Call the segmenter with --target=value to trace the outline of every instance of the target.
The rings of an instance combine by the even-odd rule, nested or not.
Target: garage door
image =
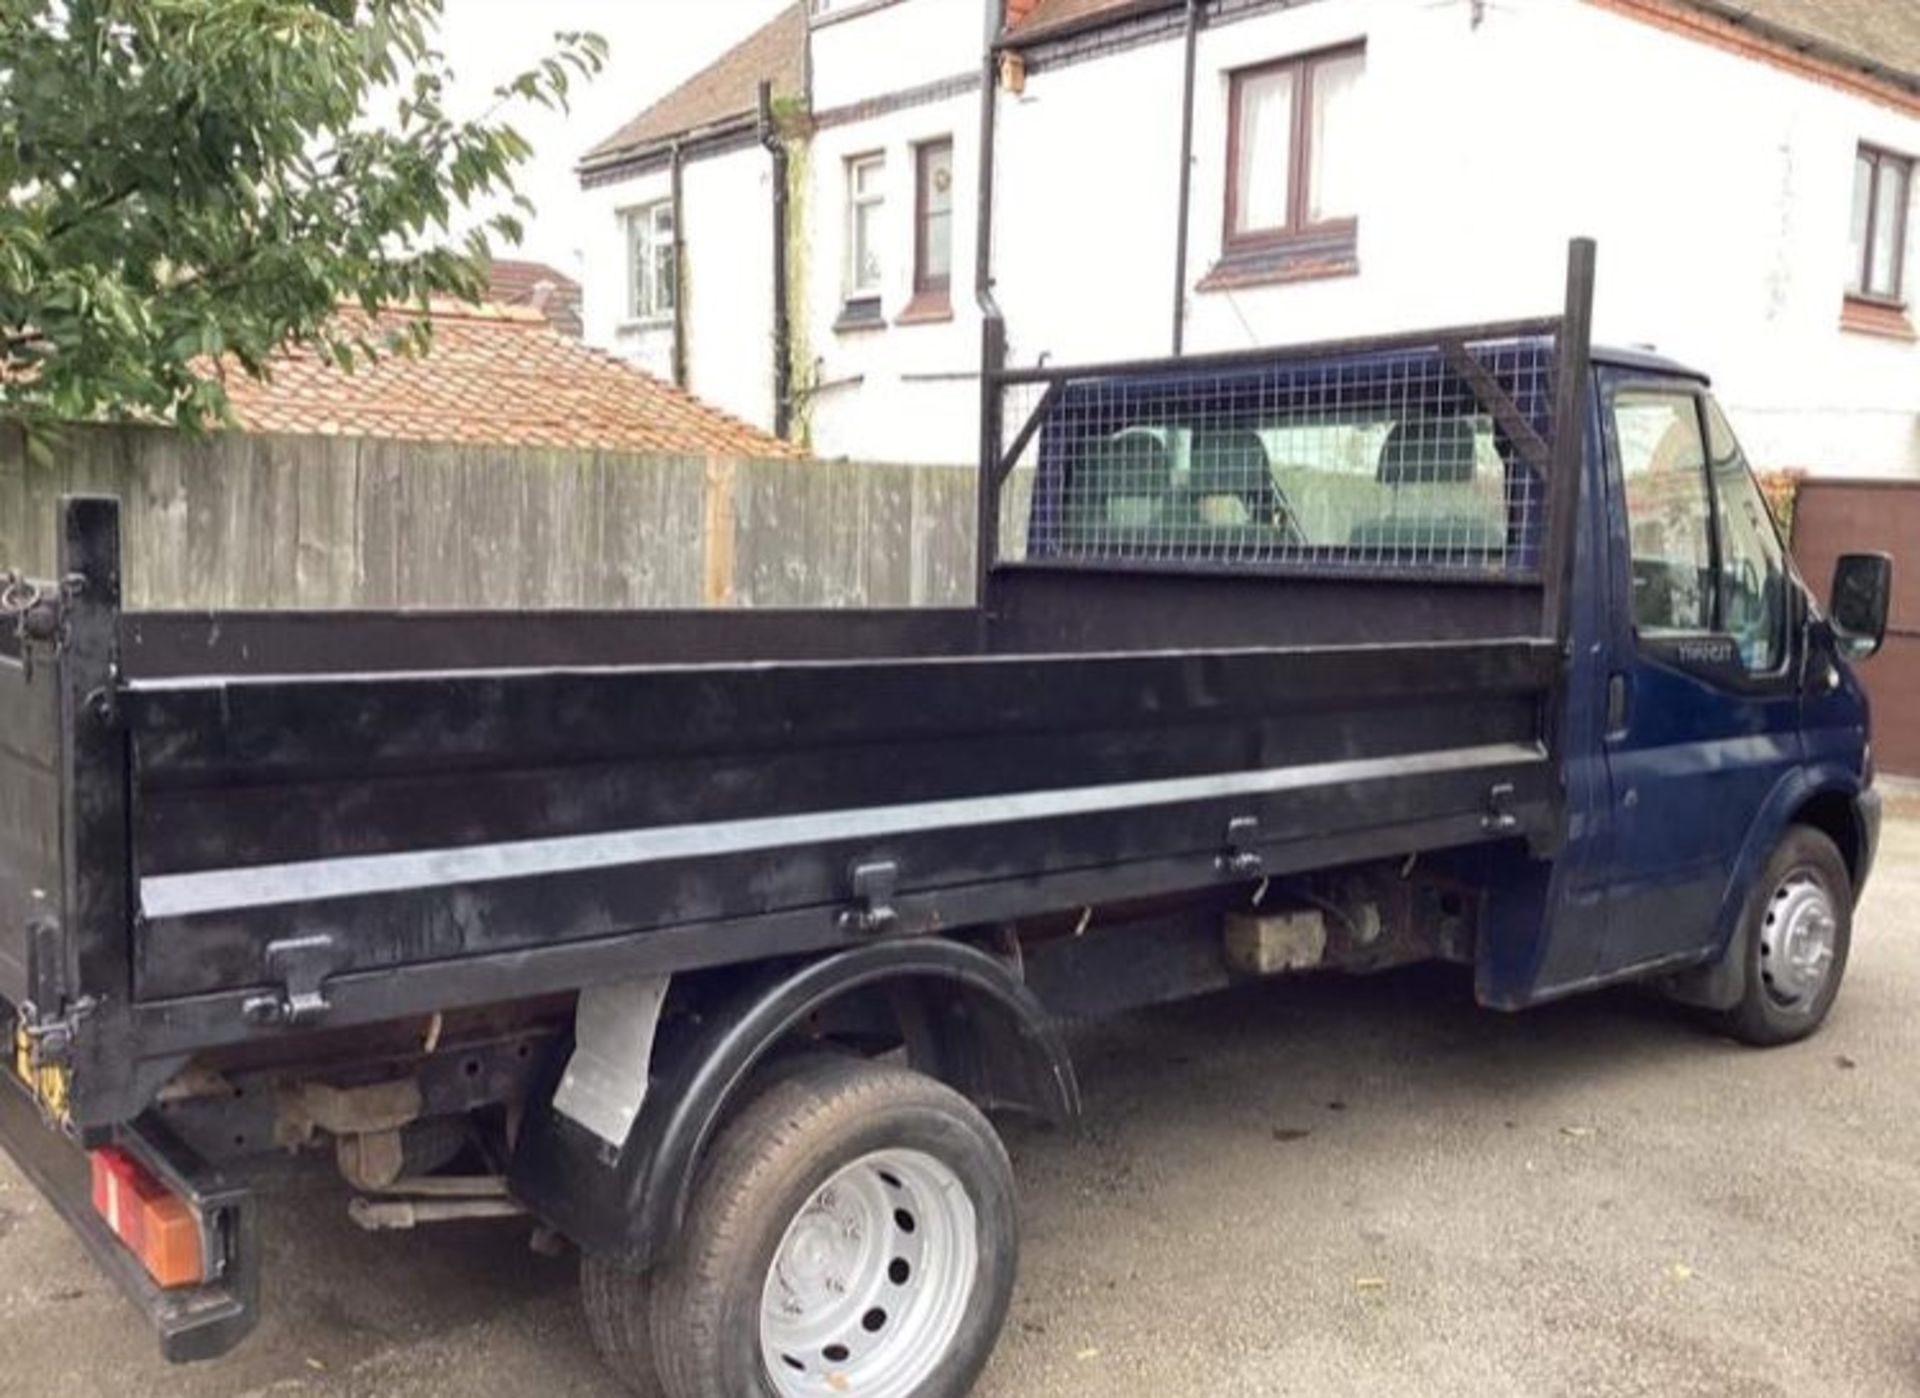
[[[1851,480],[1816,478],[1801,483],[1794,514],[1793,552],[1804,576],[1823,601],[1828,595],[1835,558],[1848,551],[1885,551],[1894,557],[1894,597],[1886,646],[1861,672],[1872,699],[1876,766],[1883,771],[1920,777],[1920,482]]]

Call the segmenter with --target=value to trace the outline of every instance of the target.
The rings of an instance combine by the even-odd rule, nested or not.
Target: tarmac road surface
[[[1612,993],[1510,1017],[1476,1010],[1462,974],[1428,969],[1367,981],[1332,978],[1269,984],[1086,1027],[1073,1036],[1089,1109],[1081,1136],[1009,1126],[1026,1226],[1022,1281],[1005,1336],[980,1391],[985,1395],[1280,1394],[1884,1395],[1920,1391],[1920,949],[1904,910],[1920,905],[1920,821],[1892,820],[1858,927],[1849,982],[1827,1031],[1806,1044],[1762,1054],[1714,1037],[1642,994]],[[237,1354],[213,1366],[174,1370],[50,1211],[0,1156],[0,1392],[27,1395],[611,1395],[574,1304],[572,1261],[532,1255],[522,1225],[475,1224],[369,1237],[347,1223],[341,1190],[323,1182],[288,1183],[268,1198],[266,1317]]]

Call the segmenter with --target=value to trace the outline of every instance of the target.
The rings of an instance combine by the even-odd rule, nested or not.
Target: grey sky
[[[555,31],[583,29],[600,33],[609,43],[608,63],[597,80],[576,95],[570,114],[528,109],[515,122],[536,150],[520,184],[538,209],[521,250],[501,249],[504,255],[536,258],[578,275],[580,192],[572,169],[581,153],[774,15],[788,0],[446,0],[441,44],[457,74],[451,102],[460,113],[485,109],[493,87],[550,51]]]

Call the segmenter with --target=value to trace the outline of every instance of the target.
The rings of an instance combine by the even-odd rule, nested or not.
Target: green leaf
[[[571,84],[600,71],[606,46],[592,34],[558,34],[555,49],[507,85],[508,103],[472,118],[447,110],[450,70],[434,42],[442,14],[441,0],[0,0],[0,189],[0,414],[34,422],[120,416],[162,417],[194,430],[231,420],[224,388],[204,372],[211,361],[262,377],[280,347],[308,344],[344,369],[393,349],[385,337],[330,333],[338,304],[424,306],[432,296],[481,296],[489,234],[511,242],[521,231],[516,180],[531,148],[510,123],[516,106],[564,104]],[[431,349],[424,324],[396,338],[408,353]]]

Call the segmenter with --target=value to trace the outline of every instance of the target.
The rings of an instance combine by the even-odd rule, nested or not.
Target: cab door
[[[1603,385],[1613,557],[1625,563],[1614,571],[1605,745],[1614,833],[1601,975],[1692,954],[1712,945],[1735,858],[1769,790],[1800,761],[1795,602],[1780,537],[1725,418],[1698,384],[1619,375]]]

